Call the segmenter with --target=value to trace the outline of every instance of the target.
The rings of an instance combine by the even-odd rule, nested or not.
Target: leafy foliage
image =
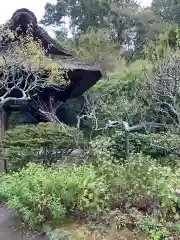
[[[17,211],[23,218],[26,221],[32,226],[38,225],[48,220],[61,221],[70,214],[81,214],[85,215],[90,214],[95,214],[101,211],[106,205],[106,201],[107,187],[102,178],[97,177],[95,168],[92,166],[67,167],[67,168],[60,167],[55,169],[45,168],[40,165],[29,164],[27,168],[21,170],[20,172],[14,173],[6,177],[5,181],[1,184],[0,195],[8,201],[8,205]],[[7,192],[4,192],[5,188]]]
[[[176,54],[179,48],[180,32],[179,26],[175,24],[173,24],[164,29],[164,31],[153,41],[149,41],[149,42],[144,48],[144,57],[152,61],[159,61],[169,56],[173,54],[169,52],[176,52]]]
[[[88,28],[86,32],[77,36],[73,37],[71,41],[69,39],[69,49],[71,49],[74,54],[78,59],[82,59],[91,63],[94,64],[100,65],[103,71],[104,70],[111,70],[115,68],[115,67],[123,62],[123,60],[121,59],[119,46],[114,42],[109,39],[109,35],[108,30],[104,29],[100,29]]]
[[[166,125],[167,130],[174,133],[179,133],[179,89],[179,55],[179,29],[176,25],[169,28],[159,39],[156,43],[152,43],[148,45],[146,53],[148,58],[153,62],[154,67],[154,71],[153,75],[149,80],[149,88],[148,92],[151,93],[151,97],[148,102],[151,109],[150,117],[151,121],[160,123]]]
[[[66,153],[67,150],[74,147],[78,144],[77,140],[79,137],[79,143],[82,143],[82,137],[81,133],[78,133],[76,129],[68,126],[62,123],[61,124],[45,123],[41,123],[36,125],[23,125],[15,127],[11,130],[7,131],[6,136],[4,142],[4,148],[5,146],[7,156],[9,160],[10,167],[13,169],[21,168],[25,165],[30,162],[40,162],[45,164],[50,165],[60,159],[62,155]]]
[[[101,28],[105,26],[106,22],[106,18],[107,18],[111,8],[111,4],[116,4],[116,2],[119,6],[123,5],[121,1],[112,1],[114,0],[107,1],[103,0],[99,1],[100,0],[94,0],[90,2],[88,1],[81,0],[79,1],[71,0],[66,2],[62,1],[58,1],[54,4],[49,4],[51,3],[46,4],[45,9],[44,21],[41,21],[44,23],[48,25],[49,24],[53,24],[60,25],[62,21],[62,17],[66,16],[70,18],[71,22],[71,27],[77,28],[77,29],[83,31],[81,32],[85,32],[88,28],[90,26],[97,28],[97,27]],[[126,1],[125,1],[124,5],[129,6],[137,6],[135,1],[133,0],[128,0]]]
[[[179,172],[174,173],[170,168],[160,166],[156,161],[141,155],[134,156],[122,165],[114,163],[107,157],[102,162],[103,151],[99,152],[97,150],[96,161],[95,158],[92,164],[77,166],[73,166],[54,168],[45,168],[40,165],[30,164],[19,172],[13,173],[3,177],[0,188],[0,197],[7,202],[9,207],[15,209],[20,216],[32,226],[36,226],[47,221],[52,221],[55,223],[65,221],[69,215],[74,216],[91,216],[94,218],[110,211],[107,210],[124,209],[128,206],[135,207],[143,212],[156,211],[156,207],[160,207],[159,217],[168,217],[177,215],[180,202],[179,196],[175,192],[179,184]]]
[[[152,7],[155,13],[161,16],[163,19],[164,20],[168,22],[174,22],[178,24],[180,23],[179,12],[180,5],[179,1],[173,0],[168,0],[164,1],[162,0],[153,0],[152,3]]]
[[[179,156],[179,135],[170,134],[166,133],[152,134],[146,134],[130,133],[129,136],[130,148],[130,152],[133,153],[138,153],[142,152],[144,155],[151,156],[151,157],[159,159],[160,158],[169,156],[170,154],[174,154]],[[119,131],[112,135],[109,145],[109,147],[116,158],[124,158],[125,156],[125,138],[124,133]],[[171,164],[170,161],[169,164]]]
[[[166,223],[163,221],[162,221],[155,217],[149,216],[151,217],[147,216],[146,217],[142,217],[142,218],[140,221],[140,222],[142,225],[141,229],[142,229],[143,233],[144,231],[145,233],[148,238],[148,239],[159,240],[163,238],[167,238],[169,237],[176,238],[178,233],[178,228],[174,227],[172,224]],[[177,229],[177,234],[175,234],[172,235],[172,233],[174,231],[174,234],[176,231]],[[173,230],[172,232],[171,230],[172,228]]]
[[[175,215],[178,210],[179,203],[179,199],[176,195],[175,191],[178,186],[177,183],[177,177],[180,173],[174,174],[170,168],[166,167],[161,167],[156,161],[152,161],[150,158],[140,155],[136,155],[131,158],[125,164],[121,166],[121,170],[119,170],[118,178],[114,182],[113,187],[112,185],[114,199],[117,201],[116,204],[124,203],[126,206],[130,205],[142,210],[146,211],[150,211],[153,206],[156,208],[158,205],[157,200],[161,205],[163,214],[174,213]],[[168,198],[172,199],[168,202]],[[154,201],[156,204],[154,205]],[[153,212],[155,209],[152,210]]]
[[[146,88],[147,83],[147,79],[146,75],[151,75],[152,71],[152,65],[147,61],[136,61],[128,67],[122,64],[122,70],[120,71],[110,73],[96,84],[89,92],[90,96],[90,100],[86,104],[88,107],[88,111],[87,116],[91,116],[87,119],[86,123],[91,127],[92,131],[94,130],[105,129],[109,121],[114,121],[120,124],[123,119],[129,122],[129,124],[135,124],[141,121],[146,113],[146,106],[144,103],[144,99],[146,99],[148,95]],[[140,91],[143,89],[145,91]]]
[[[86,0],[74,1],[76,0],[64,1],[59,0],[52,4],[48,2],[45,7],[45,13],[42,21],[41,22],[46,25],[54,25],[60,29],[57,32],[57,37],[67,35],[67,30],[71,31],[72,36],[77,38],[82,35],[87,34],[89,27],[95,29],[101,30],[102,29],[106,29],[109,35],[109,39],[113,44],[114,42],[124,49],[125,45],[130,51],[130,56],[127,58],[133,59],[134,54],[137,59],[141,54],[142,47],[150,40],[154,40],[156,36],[163,31],[164,27],[164,23],[162,23],[161,19],[150,10],[152,9],[144,9],[139,6],[136,0],[124,0],[126,1],[116,0],[117,1],[111,0],[108,1],[104,0],[94,0],[90,2]],[[69,20],[68,28],[64,29],[62,24],[66,19],[70,19]],[[120,55],[118,53],[114,53],[114,57],[116,58]],[[135,46],[135,51],[133,50],[132,46]],[[63,41],[64,37],[59,37]]]
[[[11,101],[18,101],[21,103],[28,101],[34,97],[37,93],[37,89],[50,83],[57,83],[66,85],[63,75],[65,72],[56,61],[47,56],[45,51],[42,46],[40,42],[34,41],[33,37],[29,36],[18,36],[15,32],[10,30],[7,25],[3,25],[0,29],[0,40],[2,45],[6,45],[9,41],[10,43],[5,51],[1,51],[0,62],[0,86],[1,90],[0,95],[0,102],[1,106]]]
[[[32,37],[27,35],[28,36],[17,36],[16,32],[12,31],[4,24],[0,29],[0,39],[5,43],[11,40],[11,44],[9,44],[9,50],[2,52],[0,60],[0,66],[5,73],[9,68],[14,67],[14,70],[23,70],[27,72],[32,71],[36,73],[35,78],[37,80],[37,86],[40,81],[37,76],[43,75],[45,69],[49,74],[49,79],[47,74],[46,81],[49,83],[58,82],[64,83],[64,80],[62,76],[65,70],[60,70],[60,64],[51,58],[47,56],[44,50],[40,41],[34,41]],[[45,80],[42,76],[41,83]]]

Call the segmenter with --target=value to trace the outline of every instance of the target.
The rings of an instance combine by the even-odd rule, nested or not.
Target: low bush
[[[29,164],[27,168],[23,168],[21,171],[9,175],[5,178],[0,187],[0,194],[1,198],[7,201],[8,206],[16,210],[21,217],[32,226],[36,226],[46,221],[51,220],[55,222],[63,220],[70,214],[72,215],[77,214],[84,216],[88,214],[96,214],[100,212],[105,208],[106,202],[106,195],[108,195],[107,187],[103,179],[97,176],[94,166],[80,166],[76,167],[52,169],[43,167],[42,165]]]
[[[160,161],[145,155],[137,153],[132,155],[129,159],[125,160],[125,159],[120,163],[112,157],[111,152],[111,138],[103,137],[99,142],[97,137],[97,139],[91,143],[94,155],[92,158],[96,167],[97,171],[99,175],[104,177],[109,186],[110,190],[111,200],[111,208],[118,208],[128,206],[134,206],[139,209],[152,212],[154,209],[159,207],[161,209],[161,213],[165,216],[169,213],[176,214],[176,210],[180,208],[180,196],[176,196],[176,189],[178,189],[180,185],[180,178],[179,180],[180,173],[175,166],[171,167],[172,166],[163,166]],[[165,160],[168,161],[168,158]]]
[[[180,174],[177,170],[175,173],[170,167],[162,167],[157,161],[146,156],[140,155],[134,155],[118,167],[118,165],[115,166],[114,175],[112,179],[111,188],[111,197],[112,205],[117,207],[122,206],[135,207],[140,210],[147,212],[152,212],[158,208],[161,210],[161,214],[165,216],[169,214],[176,214],[180,206],[180,197],[176,193],[176,189],[178,189],[180,185],[180,180],[179,178]]]
[[[30,162],[43,163],[47,165],[50,165],[55,162],[70,148],[77,146],[77,144],[82,144],[82,134],[77,132],[77,130],[62,123],[61,124],[47,123],[42,123],[35,125],[23,125],[19,126],[9,131],[7,131],[6,136],[4,141],[4,145],[11,169],[21,168],[25,165]]]
[[[180,140],[179,135],[169,134],[164,133],[158,134],[148,134],[130,133],[129,136],[129,149],[130,153],[140,153],[140,152],[144,154],[158,159],[159,158],[166,157],[172,154],[176,155],[176,160],[180,153]],[[123,132],[116,132],[111,138],[109,142],[109,148],[111,152],[115,158],[124,158],[125,156],[125,136]],[[171,160],[173,161],[172,157]]]

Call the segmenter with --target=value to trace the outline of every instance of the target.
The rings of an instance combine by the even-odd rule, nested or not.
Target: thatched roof
[[[78,70],[95,71],[100,71],[101,73],[101,68],[95,65],[90,64],[87,62],[80,60],[75,59],[71,57],[68,57],[64,58],[59,58],[59,62],[62,66],[65,69]],[[58,59],[56,59],[57,61],[58,63]]]
[[[14,12],[9,22],[9,25],[10,29],[16,31],[17,28],[21,26],[21,31],[22,31],[26,32],[29,26],[31,27],[31,32],[34,37],[41,40],[43,46],[47,51],[50,54],[55,54],[67,56],[72,56],[65,49],[52,38],[48,35],[46,31],[38,25],[37,20],[34,14],[34,13],[27,9],[23,8],[21,9],[19,9]]]
[[[72,55],[57,42],[49,36],[47,32],[42,28],[38,25],[37,20],[33,12],[27,9],[23,8],[15,11],[8,23],[8,27],[13,31],[16,31],[17,34],[25,34],[23,35],[31,34],[35,40],[40,40],[44,49],[45,49],[47,54],[53,58],[55,58],[57,63],[59,61],[59,67],[68,70],[68,74],[70,81],[70,85],[66,89],[64,93],[67,97],[67,98],[76,97],[80,95],[86,91],[91,87],[102,77],[102,73],[100,68],[94,65],[89,64],[85,62],[74,59]],[[5,44],[0,42],[0,51],[6,51],[6,48],[8,48],[7,43]],[[62,92],[58,94],[62,94]]]
[[[8,27],[12,30],[14,31],[18,31],[19,33],[24,31],[25,34],[31,33],[34,37],[34,39],[42,40],[41,41],[42,45],[45,50],[46,50],[47,54],[49,54],[58,61],[59,60],[61,66],[62,66],[67,69],[80,69],[90,71],[101,71],[101,70],[98,66],[87,63],[88,62],[78,60],[73,58],[73,56],[55,40],[49,36],[47,32],[41,27],[38,25],[37,20],[33,12],[25,8],[23,8],[15,11],[12,16],[8,23]],[[1,42],[0,43],[0,53],[1,51],[5,51],[7,50],[9,46],[8,45]],[[30,25],[30,30],[29,32],[27,31],[29,27]]]

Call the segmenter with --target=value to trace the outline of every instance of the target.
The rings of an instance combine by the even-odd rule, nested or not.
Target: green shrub
[[[168,213],[175,214],[177,210],[180,206],[180,197],[176,195],[176,189],[178,189],[180,185],[180,180],[179,178],[180,174],[177,170],[177,168],[174,169],[170,167],[164,166],[157,160],[148,156],[140,154],[135,154],[126,160],[120,163],[118,163],[116,159],[113,158],[108,150],[110,142],[109,143],[110,138],[102,138],[102,141],[94,141],[91,143],[94,155],[92,159],[97,169],[97,173],[101,176],[103,176],[109,186],[110,196],[111,194],[110,203],[110,208],[118,207],[130,206],[134,206],[143,210],[148,211],[153,211],[153,207],[158,207],[156,203],[161,207],[161,212],[166,216]]]
[[[141,230],[146,234],[147,238],[147,239],[160,240],[165,238],[166,237],[171,237],[172,232],[174,234],[175,234],[174,230],[176,229],[174,227],[172,230],[168,228],[168,224],[165,222],[160,222],[159,219],[151,216],[145,216],[140,219],[141,226],[140,224],[140,226]],[[173,237],[172,239],[174,239]]]
[[[108,74],[105,78],[101,80],[95,85],[94,84],[93,88],[89,91],[95,93],[100,93],[100,94],[105,96],[110,95],[112,96],[112,100],[115,100],[121,94],[127,94],[127,95],[131,100],[137,95],[135,94],[139,94],[139,90],[146,84],[146,80],[145,76],[151,74],[153,68],[152,64],[148,61],[140,60],[138,60],[133,63],[127,67],[124,66],[120,71],[113,72],[109,73]]]
[[[35,125],[22,125],[15,128],[7,132],[5,137],[4,144],[7,156],[9,160],[9,163],[12,169],[21,168],[26,164],[30,162],[41,162],[45,164],[50,165],[58,160],[68,149],[77,146],[78,140],[81,145],[83,139],[81,133],[78,133],[76,129],[63,124],[43,123]],[[79,139],[76,138],[79,137]]]
[[[138,121],[144,117],[147,111],[147,107],[144,103],[145,98],[149,100],[148,94],[150,94],[147,87],[148,82],[147,79],[147,75],[152,75],[152,64],[147,61],[136,61],[128,66],[124,66],[121,70],[110,73],[105,77],[99,81],[90,89],[89,93],[94,102],[95,103],[91,104],[96,106],[96,119],[93,118],[93,120],[89,119],[85,122],[87,126],[91,126],[90,135],[91,137],[94,129],[101,129],[107,130],[106,125],[109,120],[114,121],[118,121],[121,119],[126,119],[130,124],[134,124]],[[95,131],[96,133],[99,131]]]
[[[70,215],[89,215],[93,214],[95,215],[101,212],[106,206],[108,194],[108,189],[106,184],[102,178],[97,176],[95,168],[92,166],[86,166],[62,167],[53,169],[49,168],[44,168],[43,166],[34,164],[29,164],[28,167],[24,168],[20,171],[7,176],[1,184],[0,187],[0,197],[6,201],[9,207],[15,209],[22,218],[32,226],[38,225],[46,221],[52,221],[54,222],[63,220]]]
[[[110,208],[119,207],[117,208],[127,205],[134,206],[141,209],[141,208],[146,211],[153,211],[154,207],[158,207],[156,203],[160,206],[163,214],[167,215],[168,213],[175,214],[177,210],[180,206],[180,197],[176,195],[176,189],[178,189],[180,185],[180,172],[177,171],[177,167],[173,169],[173,168],[161,165],[159,160],[154,159],[149,156],[140,154],[133,154],[129,159],[124,161],[120,163],[115,159],[112,156],[109,150],[111,138],[103,137],[100,142],[98,138],[91,143],[94,155],[92,154],[93,157],[91,157],[99,175],[104,177],[106,181],[109,186],[111,198],[110,199]]]
[[[124,210],[128,207],[134,207],[142,211],[148,213],[150,210],[152,214],[158,210],[158,217],[179,218],[178,212],[180,207],[180,197],[176,192],[180,185],[180,172],[175,172],[169,167],[163,167],[155,160],[143,155],[134,155],[122,164],[116,163],[106,151],[95,151],[91,164],[62,167],[56,168],[46,168],[40,165],[30,164],[19,172],[12,173],[3,177],[0,187],[0,200],[6,201],[9,207],[15,209],[22,218],[32,226],[39,225],[47,221],[51,221],[54,223],[64,221],[70,216],[96,217],[104,212],[118,208]]]
[[[161,211],[165,216],[169,214],[176,214],[180,205],[180,197],[176,193],[176,189],[178,189],[180,185],[179,172],[173,172],[170,167],[162,167],[157,161],[146,156],[140,155],[135,155],[130,158],[121,165],[114,165],[114,173],[110,187],[111,191],[111,196],[112,204],[115,204],[115,206],[125,205],[129,205],[147,211],[153,206],[155,202],[159,202],[161,207]]]
[[[179,154],[180,148],[180,140],[179,135],[169,134],[164,133],[158,134],[146,134],[130,133],[129,136],[130,149],[130,153],[138,153],[142,152],[144,155],[148,155],[154,158],[160,158],[168,156],[171,154]],[[110,142],[109,147],[114,157],[119,158],[124,158],[125,156],[125,136],[123,132],[116,132],[111,138]]]

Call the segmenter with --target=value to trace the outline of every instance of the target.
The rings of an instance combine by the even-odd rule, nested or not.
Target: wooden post
[[[124,121],[123,122],[125,137],[125,156],[127,160],[129,157],[130,150],[129,137],[129,128],[130,130],[128,123]]]
[[[0,110],[0,140],[1,154],[1,158],[0,160],[3,164],[3,168],[1,163],[0,169],[1,167],[0,171],[2,171],[2,170],[6,172],[6,174],[8,170],[7,161],[5,157],[5,155],[3,147],[3,142],[5,135],[6,129],[7,131],[8,121],[8,112],[3,108],[5,107],[1,107]]]
[[[130,158],[129,157],[129,150],[130,146],[129,141],[129,132],[125,130],[125,147],[126,155],[126,159]]]

